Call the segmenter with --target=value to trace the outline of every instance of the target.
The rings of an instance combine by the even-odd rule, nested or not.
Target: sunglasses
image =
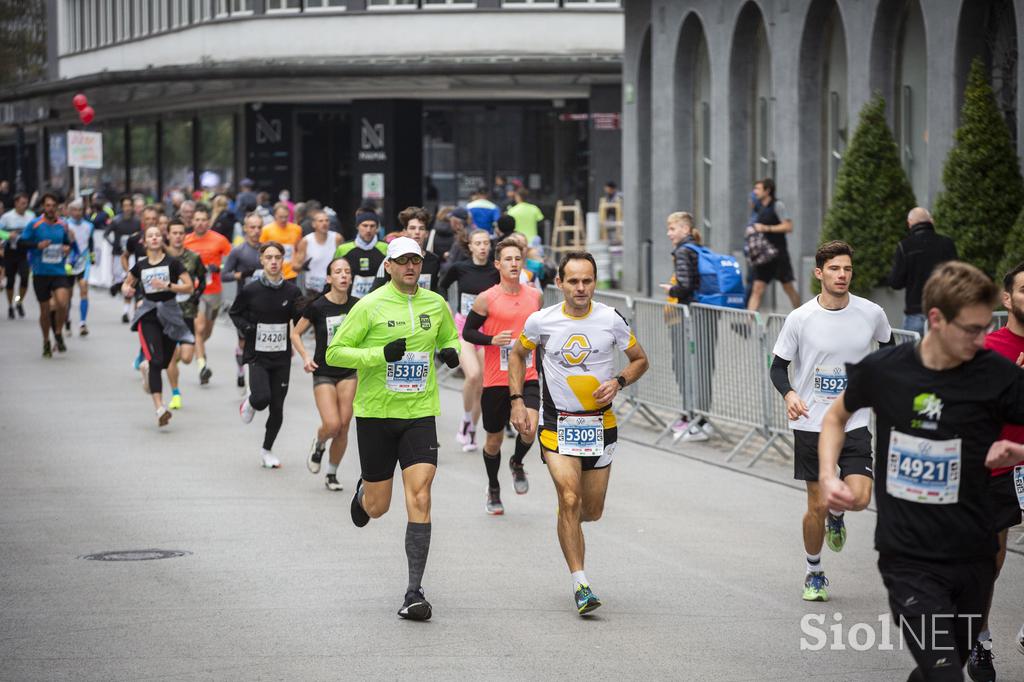
[[[398,265],[403,266],[409,264],[410,262],[415,265],[422,263],[423,259],[422,257],[415,255],[404,255],[391,259],[392,262]]]

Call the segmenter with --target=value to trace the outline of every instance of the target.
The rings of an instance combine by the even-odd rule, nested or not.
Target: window
[[[165,30],[169,27],[168,21],[169,15],[169,10],[168,3],[174,0],[152,0],[153,4],[153,13],[151,27],[152,32],[161,32]]]
[[[301,0],[268,0],[266,7],[268,12],[284,12],[299,11],[301,8]]]
[[[132,0],[132,22],[131,31],[133,37],[146,36],[149,32],[149,7],[150,3],[146,0]]]
[[[559,0],[502,0],[503,7],[512,8],[557,8],[559,5]]]
[[[135,193],[140,193],[149,198],[155,198],[157,193],[156,183],[157,179],[156,154],[156,125],[152,123],[146,124],[138,124],[132,123],[130,130],[130,192]]]
[[[702,133],[701,148],[700,182],[701,186],[701,210],[705,241],[709,238],[711,226],[711,169],[712,165],[711,154],[711,119],[709,102],[702,102],[701,107],[701,129]]]
[[[368,9],[414,9],[418,7],[418,0],[368,0],[367,5]]]
[[[193,123],[191,118],[173,118],[164,121],[162,126],[161,159],[160,178],[165,200],[174,192],[180,192],[186,197],[190,197],[193,189],[194,174],[192,153],[193,149]]]
[[[476,0],[422,0],[422,8],[474,8],[476,5]]]
[[[253,0],[230,0],[231,4],[231,12],[233,15],[244,14],[251,14],[253,11]]]
[[[912,144],[913,136],[913,118],[912,113],[913,91],[910,85],[904,85],[902,91],[900,125],[900,141],[902,162],[907,178],[913,178],[914,157]]]
[[[229,0],[214,0],[214,16],[218,18],[226,17],[230,15]]]
[[[618,8],[622,6],[620,0],[562,0],[564,8],[580,8],[584,9],[597,8]]]
[[[189,22],[189,0],[170,0],[171,5],[170,28],[176,28],[186,26]]]
[[[198,23],[210,20],[213,16],[212,10],[215,0],[192,0],[192,23]]]
[[[305,5],[305,10],[316,10],[327,9],[342,10],[347,9],[346,0],[306,0]]]
[[[235,143],[234,118],[232,113],[202,115],[199,120],[199,130],[200,138],[199,179],[202,189],[219,193],[228,191],[234,182],[234,165]]]

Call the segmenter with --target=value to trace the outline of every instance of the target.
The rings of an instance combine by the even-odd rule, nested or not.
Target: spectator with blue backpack
[[[706,250],[700,245],[701,237],[699,230],[695,227],[692,215],[685,212],[674,212],[668,216],[666,232],[673,245],[673,273],[668,284],[660,285],[667,295],[670,304],[688,304],[697,300],[702,285],[700,265],[701,253]],[[681,397],[684,391],[686,341],[681,316],[677,308],[666,308],[666,324],[669,330],[672,347],[672,362]],[[681,439],[687,442],[707,441],[714,432],[710,424],[702,417],[695,417],[687,411],[682,411],[680,416],[672,426],[675,441]],[[742,280],[740,280],[739,300],[742,306]]]

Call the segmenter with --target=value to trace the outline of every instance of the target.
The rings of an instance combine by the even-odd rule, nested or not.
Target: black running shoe
[[[969,655],[967,670],[970,679],[976,682],[995,682],[996,678],[996,673],[993,663],[993,656],[991,648],[985,648],[982,642],[975,641],[972,649]],[[987,642],[990,647],[992,642]]]
[[[126,324],[129,323],[130,319],[128,313],[124,313],[122,316],[121,321]]]
[[[209,366],[205,366],[200,369],[199,376],[201,386],[202,385],[207,385],[212,375],[212,371],[207,367]]]
[[[52,358],[52,352],[51,345],[49,340],[45,340],[43,344],[43,348],[42,355],[45,358]]]
[[[246,384],[244,375],[239,375],[237,378],[237,386],[240,388],[245,388]]]
[[[359,494],[363,484],[362,478],[357,483],[356,491],[353,497],[350,508],[352,521],[356,527],[365,527],[371,518],[359,502]]]
[[[342,491],[343,487],[337,479],[336,474],[327,474],[326,476],[325,485],[329,490],[334,491]]]
[[[16,306],[17,313],[20,318],[24,318],[25,317],[25,313],[23,305],[19,302]]]
[[[116,297],[121,289],[121,283],[115,283],[110,286],[109,291],[111,297]]]
[[[58,352],[63,353],[67,351],[67,348],[62,335],[55,335],[56,345]]]
[[[12,320],[16,318],[15,310],[13,307],[9,307],[8,314],[8,319]]]
[[[429,602],[425,599],[422,588],[418,589],[420,590],[407,592],[403,606],[398,612],[398,615],[404,619],[418,621],[426,621],[430,619],[432,615],[432,608]]]
[[[70,319],[69,319],[65,321],[65,330],[69,332],[71,331],[71,323]]]
[[[520,495],[526,494],[529,490],[529,484],[522,461],[517,463],[510,457],[509,466],[511,471],[515,492]]]

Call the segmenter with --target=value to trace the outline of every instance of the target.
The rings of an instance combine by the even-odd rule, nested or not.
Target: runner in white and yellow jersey
[[[527,358],[539,345],[543,376],[542,411],[539,439],[559,498],[557,530],[559,541],[572,576],[576,606],[581,616],[602,605],[592,591],[584,572],[584,539],[581,522],[598,520],[602,514],[617,437],[616,420],[610,406],[620,389],[638,380],[648,368],[648,358],[625,321],[615,309],[592,301],[596,285],[596,265],[592,255],[585,252],[568,252],[560,262],[556,284],[563,292],[564,302],[533,313],[527,320],[522,334],[509,355],[508,367],[512,425],[526,438],[533,434],[523,395]],[[620,374],[615,375],[614,355],[616,348],[624,352],[630,361]]]

